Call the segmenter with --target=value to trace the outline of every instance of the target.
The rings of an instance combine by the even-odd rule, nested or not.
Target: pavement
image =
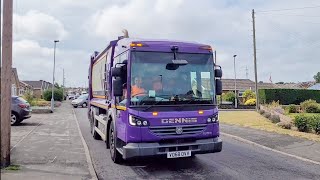
[[[106,143],[100,140],[94,140],[90,131],[90,126],[86,114],[86,109],[78,107],[75,111],[80,128],[87,145],[88,145],[92,160],[98,179],[106,180],[127,179],[171,179],[175,180],[184,179],[236,179],[242,179],[246,180],[251,179],[288,179],[292,180],[299,179],[320,179],[320,165],[305,161],[272,151],[247,143],[238,140],[225,135],[221,136],[223,143],[223,147],[222,152],[218,153],[197,155],[193,158],[165,159],[167,158],[150,158],[126,161],[120,164],[113,163],[110,157],[109,149],[106,149]],[[222,132],[227,133],[231,133],[228,126],[221,125]],[[247,129],[240,129],[243,131],[251,131]],[[273,135],[270,137],[277,137]]]
[[[10,180],[21,179],[27,180],[42,179],[48,180],[55,179],[94,179],[95,175],[90,170],[91,166],[89,153],[86,153],[86,144],[83,144],[82,137],[79,130],[78,124],[70,104],[67,102],[62,104],[62,106],[56,109],[54,113],[48,114],[32,114],[31,118],[24,121],[18,126],[12,126],[11,137],[11,164],[20,166],[20,170],[1,170],[1,179],[6,179]]]
[[[221,131],[228,134],[242,138],[261,145],[293,155],[315,161],[320,164],[320,143],[312,141],[302,138],[295,137],[288,135],[279,134],[265,131],[254,129],[246,127],[242,127],[234,125],[220,124]]]

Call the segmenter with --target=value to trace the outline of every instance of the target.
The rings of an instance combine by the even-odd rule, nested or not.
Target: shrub
[[[271,114],[270,112],[266,112],[262,115],[266,118],[268,118],[272,115]]]
[[[40,106],[41,107],[46,106],[50,106],[51,105],[50,101],[38,100],[40,101],[36,101],[35,105],[36,104],[35,106]]]
[[[280,106],[272,108],[271,109],[275,111],[276,111],[276,112],[281,114],[285,114],[285,110]]]
[[[300,104],[302,109],[304,110],[309,106],[313,104],[316,104],[317,102],[315,100],[309,99],[307,100],[306,100],[301,103]]]
[[[311,113],[320,113],[320,105],[314,100],[308,99],[310,100],[307,100],[301,103],[301,107],[304,112]]]
[[[320,105],[318,104],[310,104],[310,105],[306,107],[305,112],[308,113],[320,113]]]
[[[253,91],[248,89],[249,90],[245,90],[242,97],[243,97],[243,101],[244,103],[249,100],[252,99],[256,99],[256,95]]]
[[[256,105],[256,99],[248,99],[245,103],[244,105],[252,105],[250,106],[255,105]]]
[[[57,101],[62,101],[63,99],[63,93],[61,89],[54,89],[54,100]],[[52,95],[52,91],[50,90],[46,90],[44,93],[43,98],[44,96],[44,100],[49,101],[51,101]]]
[[[222,98],[224,101],[228,101],[234,103],[235,99],[235,95],[234,92],[230,91],[228,92],[224,94],[223,94]]]
[[[277,123],[278,126],[284,129],[291,129],[292,125],[292,123],[290,122],[281,122]]]
[[[273,108],[281,106],[280,105],[279,99],[278,101],[272,101],[269,105],[268,103],[268,107]]]
[[[272,122],[273,123],[279,123],[280,122],[280,118],[279,115],[272,115],[271,114],[270,119]]]
[[[289,113],[297,113],[298,111],[295,105],[291,104],[287,107]]]
[[[320,91],[318,90],[298,89],[259,89],[259,102],[265,104],[270,103],[273,101],[278,101],[279,99],[280,104],[286,105],[291,104],[295,104],[297,105],[304,101],[309,99],[313,99],[317,101],[318,102],[320,102]]]
[[[28,92],[24,94],[23,98],[31,105],[33,104],[34,100],[34,98],[32,94],[30,93],[32,92]]]
[[[304,114],[302,114],[300,115],[295,116],[294,123],[294,124],[298,129],[299,131],[304,132],[309,132],[311,129],[312,124],[311,126],[312,117],[311,116],[307,116]]]
[[[265,113],[265,110],[260,109],[259,112],[261,115]]]
[[[312,120],[311,125],[312,129],[318,134],[320,134],[320,115],[314,115],[313,117],[312,115]]]

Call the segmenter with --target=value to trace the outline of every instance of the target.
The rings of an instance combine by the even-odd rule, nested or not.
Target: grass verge
[[[258,113],[254,111],[220,111],[219,117],[220,122],[222,123],[234,125],[238,125],[240,126],[253,128],[270,132],[274,132],[279,134],[283,134],[292,136],[305,138],[309,140],[320,142],[320,136],[315,134],[301,132],[293,130],[285,129],[282,128],[278,126],[262,116]]]
[[[20,166],[18,165],[11,165],[3,169],[5,170],[12,171],[16,171],[20,170]]]

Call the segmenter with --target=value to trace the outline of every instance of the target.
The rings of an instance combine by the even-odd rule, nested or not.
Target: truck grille
[[[192,125],[174,126],[157,126],[149,127],[150,131],[158,136],[162,136],[179,135],[184,135],[188,134],[189,135],[201,133],[206,128],[206,124],[200,124],[198,125]]]

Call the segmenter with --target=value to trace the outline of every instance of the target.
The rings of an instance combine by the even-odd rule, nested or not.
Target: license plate
[[[189,157],[191,156],[191,152],[190,150],[188,151],[182,151],[168,152],[167,154],[167,158],[174,158],[185,157]]]

